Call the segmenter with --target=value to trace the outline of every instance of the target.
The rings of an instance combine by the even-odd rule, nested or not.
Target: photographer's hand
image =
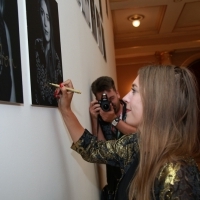
[[[90,105],[89,109],[91,118],[92,128],[92,133],[99,138],[97,139],[100,140],[105,140],[104,135],[103,137],[103,133],[101,129],[101,128],[98,123],[98,118],[101,107],[100,109],[100,105],[97,100],[95,100],[91,102]]]
[[[136,132],[137,129],[134,127],[128,124],[122,120],[120,120],[116,127],[117,127],[118,130],[122,133],[128,135]],[[101,109],[100,111],[100,115],[101,117],[104,121],[112,123],[112,121],[118,116],[115,113],[115,112],[112,105],[110,105],[110,111],[106,112]]]
[[[99,114],[100,109],[100,105],[97,100],[95,100],[91,102],[90,105],[89,109],[90,113],[92,119],[97,119]]]
[[[104,112],[101,108],[100,111],[100,115],[103,120],[107,122],[111,122],[110,123],[117,117],[116,115],[113,107],[111,103],[110,105],[110,110],[105,112],[105,110]]]

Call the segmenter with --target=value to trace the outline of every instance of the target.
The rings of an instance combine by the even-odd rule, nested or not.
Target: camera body
[[[100,108],[101,107],[103,111],[108,112],[110,109],[110,101],[108,99],[106,94],[104,93],[103,93],[101,98],[102,99],[97,102],[100,104]]]

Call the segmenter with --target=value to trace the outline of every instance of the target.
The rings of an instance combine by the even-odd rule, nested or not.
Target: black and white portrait
[[[82,12],[84,16],[86,21],[90,28],[90,1],[88,0],[82,0]]]
[[[96,10],[96,16],[97,28],[98,42],[99,48],[103,56],[103,44],[102,33],[102,29],[100,17],[97,8]]]
[[[106,61],[107,61],[106,52],[105,39],[104,34],[104,30],[102,24],[101,25],[102,38],[103,52],[103,56],[105,60]]]
[[[58,10],[57,2],[54,0],[26,0],[27,10],[28,35],[29,45],[30,69],[32,97],[32,105],[57,106],[57,101],[54,95],[55,88],[48,83],[54,83],[58,84],[63,82],[62,62],[61,58],[60,39],[59,27]]]
[[[97,41],[97,34],[96,19],[95,9],[96,10],[94,3],[94,0],[90,0],[90,4],[91,18],[91,23],[92,33],[96,41]]]
[[[81,7],[82,5],[82,0],[77,0],[78,5]]]
[[[21,64],[20,45],[19,34],[18,13],[17,0],[0,0],[0,101],[3,101],[15,103],[23,103],[23,94],[22,83]]]

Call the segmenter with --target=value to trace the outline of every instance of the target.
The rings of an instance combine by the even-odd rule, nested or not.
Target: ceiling
[[[151,56],[156,54],[156,52],[170,52],[181,51],[191,49],[200,50],[200,0],[110,0],[110,5],[112,16],[115,47],[116,60],[125,60],[136,57]],[[133,27],[131,21],[127,18],[134,14],[140,14],[144,16],[139,27]]]

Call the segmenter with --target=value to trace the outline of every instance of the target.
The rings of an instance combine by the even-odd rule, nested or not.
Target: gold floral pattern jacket
[[[122,170],[122,174],[121,181],[128,176],[129,176],[127,180],[129,180],[122,184],[126,184],[128,186],[134,174],[130,175],[131,166],[138,161],[139,157],[139,152],[138,139],[137,134],[133,134],[128,136],[126,135],[117,140],[103,141],[97,141],[97,138],[91,134],[86,128],[84,132],[81,137],[76,143],[72,145],[72,149],[79,153],[83,158],[85,160],[92,163],[102,163],[120,167]],[[154,185],[154,194],[152,194],[152,199],[161,200],[200,200],[200,172],[197,165],[193,159],[189,159],[181,164],[179,163],[167,163],[163,166],[158,175]],[[119,200],[123,200],[128,199],[128,192],[126,188],[125,191],[120,190],[120,182],[117,189],[124,195],[117,193],[115,199]]]

